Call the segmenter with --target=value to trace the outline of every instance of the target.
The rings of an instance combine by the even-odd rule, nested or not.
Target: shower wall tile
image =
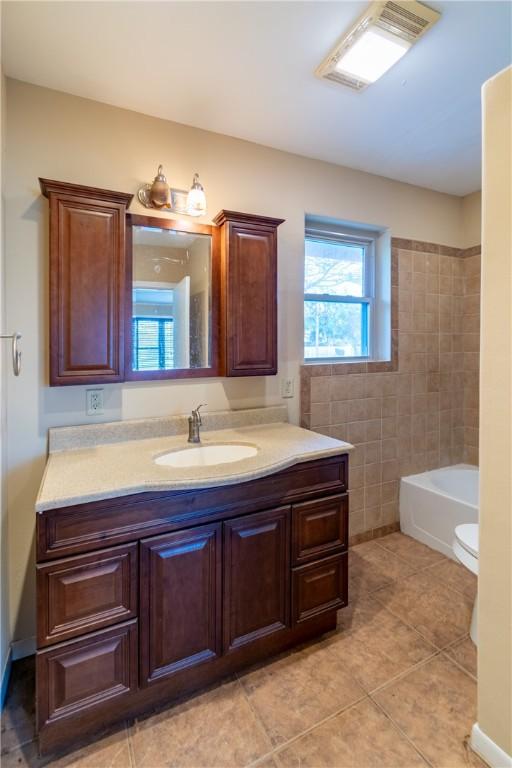
[[[363,541],[397,528],[399,517],[399,479],[404,476],[460,462],[478,463],[478,408],[480,297],[480,253],[477,247],[461,251],[446,246],[392,238],[392,300],[393,358],[390,363],[343,363],[301,366],[301,423],[309,428],[352,443],[356,447],[350,458],[350,535],[352,543]]]

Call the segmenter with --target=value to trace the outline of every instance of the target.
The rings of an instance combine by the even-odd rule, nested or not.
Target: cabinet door
[[[221,588],[221,523],[196,528],[157,537],[141,542],[140,564],[141,574],[140,608],[141,620],[141,685],[147,685],[157,680],[217,657],[220,652]]]
[[[286,507],[254,514],[228,521],[224,525],[224,585],[223,620],[224,652],[228,652],[253,641],[289,626],[290,565],[289,560],[290,538],[290,508]]]
[[[222,280],[221,305],[221,317],[223,348],[223,368],[226,376],[270,375],[277,373],[277,227],[283,220],[226,211],[221,211],[214,220],[222,229],[221,244]]]
[[[275,229],[256,229],[234,224],[230,230],[230,248],[229,305],[230,309],[228,319],[228,375],[261,374],[273,374],[277,372],[277,321],[276,314],[277,270],[276,233]]]
[[[98,383],[119,381],[124,379],[124,315],[125,267],[125,214],[130,195],[41,180],[42,191],[50,198],[50,385]]]

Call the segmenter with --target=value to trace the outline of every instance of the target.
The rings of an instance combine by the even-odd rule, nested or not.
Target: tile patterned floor
[[[337,631],[319,641],[252,668],[176,705],[131,721],[56,760],[39,760],[34,739],[33,660],[16,663],[2,720],[2,768],[236,768],[249,765],[258,768],[481,768],[485,765],[469,748],[466,741],[476,716],[476,649],[467,635],[477,580],[465,569],[399,532],[350,549],[350,606],[339,613]]]

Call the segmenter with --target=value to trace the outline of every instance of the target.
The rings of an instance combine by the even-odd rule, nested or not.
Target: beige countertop
[[[169,435],[122,441],[81,448],[75,447],[50,453],[36,504],[36,511],[40,513],[46,510],[148,491],[201,489],[250,481],[276,472],[298,463],[338,455],[352,450],[350,444],[283,422],[240,426],[202,432],[201,445],[243,443],[254,446],[259,450],[255,456],[234,462],[210,466],[179,468],[156,465],[154,459],[165,453],[190,447],[185,434]]]

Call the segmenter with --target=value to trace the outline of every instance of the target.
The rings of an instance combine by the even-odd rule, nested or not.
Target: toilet
[[[453,550],[454,554],[459,561],[474,574],[478,576],[479,536],[479,528],[478,524],[462,524],[455,527],[453,546]],[[478,594],[475,600],[472,616],[470,630],[470,636],[474,644],[477,645],[477,616]]]

